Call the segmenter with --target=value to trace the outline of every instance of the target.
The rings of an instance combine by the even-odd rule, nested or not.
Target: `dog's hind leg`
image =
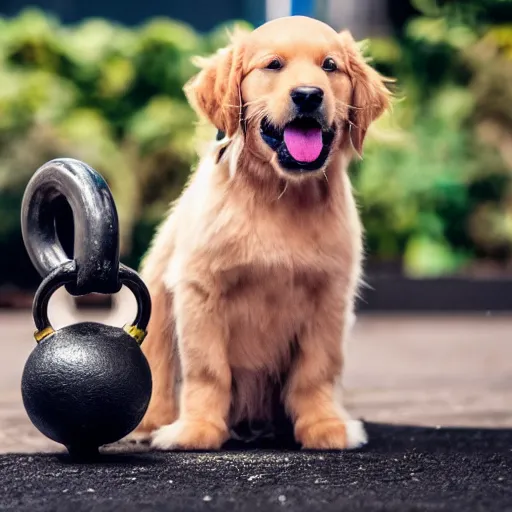
[[[167,269],[174,248],[174,223],[172,215],[162,224],[142,265],[141,275],[150,292],[152,303],[152,313],[148,328],[148,334],[142,345],[142,349],[150,365],[153,382],[153,388],[151,400],[147,411],[142,421],[131,437],[135,440],[149,440],[151,433],[162,426],[174,422],[178,415],[178,400],[179,362],[176,339],[172,292],[167,289],[164,282],[164,275]]]
[[[179,364],[174,331],[174,322],[172,318],[172,298],[169,292],[162,285],[157,294],[152,294],[153,300],[153,312],[148,331],[148,335],[142,346],[143,351],[150,365],[153,382],[153,388],[152,395],[147,412],[135,433],[134,438],[149,439],[151,432],[176,420],[178,413],[177,394],[176,389],[179,370]]]

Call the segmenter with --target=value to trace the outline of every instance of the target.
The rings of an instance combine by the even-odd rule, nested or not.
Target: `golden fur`
[[[354,301],[361,272],[362,232],[346,169],[355,150],[360,154],[368,125],[388,107],[388,93],[381,76],[365,63],[348,31],[339,34],[321,22],[299,16],[272,21],[250,33],[237,33],[228,47],[202,62],[202,70],[184,88],[193,107],[228,136],[204,156],[188,185],[157,232],[141,273],[151,292],[154,307],[148,337],[142,346],[153,371],[154,389],[149,409],[136,434],[151,437],[153,446],[160,449],[217,449],[228,439],[230,427],[242,420],[270,419],[270,386],[284,375],[282,401],[294,425],[296,439],[307,449],[345,449],[363,443],[363,431],[351,431],[338,393],[343,362],[342,345],[352,323]],[[290,174],[281,168],[274,152],[261,140],[259,129],[263,115],[281,127],[290,120],[290,89],[305,84],[323,88],[326,121],[336,124],[336,137],[326,164],[315,172]],[[340,71],[328,74],[320,66],[327,54],[336,60]],[[286,64],[278,73],[264,69],[270,59],[277,57]]]

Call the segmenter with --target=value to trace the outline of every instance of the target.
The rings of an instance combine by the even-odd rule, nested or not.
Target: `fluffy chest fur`
[[[220,276],[223,290],[219,303],[228,327],[229,359],[233,367],[254,370],[263,370],[276,375],[289,364],[291,344],[300,330],[303,320],[314,314],[315,304],[315,294],[321,286],[320,278],[313,279],[295,272],[290,268],[244,266],[231,269]]]
[[[304,187],[285,191],[281,195],[269,189],[267,197],[259,196],[237,176],[231,177],[222,164],[213,167],[208,160],[198,171],[174,212],[177,222],[176,244],[180,251],[174,251],[166,281],[171,289],[188,282],[199,286],[208,297],[209,307],[215,308],[225,324],[230,364],[235,368],[276,375],[286,369],[290,363],[294,337],[299,335],[303,322],[314,315],[317,301],[327,286],[351,287],[358,271],[360,256],[360,240],[352,234],[360,231],[348,181],[343,170],[337,169],[338,177],[332,177],[332,190],[329,182],[309,182]],[[178,220],[182,216],[187,218],[186,224]],[[325,201],[325,194],[330,194],[329,201]]]

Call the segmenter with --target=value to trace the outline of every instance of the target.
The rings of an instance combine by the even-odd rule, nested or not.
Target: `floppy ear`
[[[237,38],[233,37],[230,45],[220,50],[211,57],[204,59],[196,59],[196,63],[203,69],[185,85],[184,90],[188,100],[198,114],[206,116],[215,127],[230,137],[235,133],[240,124],[242,104],[241,95],[241,86],[243,66],[243,45],[240,34]]]
[[[384,83],[393,81],[380,75],[377,71],[367,64],[351,34],[347,31],[342,31],[340,35],[345,49],[347,71],[351,79],[353,88],[352,95],[352,103],[349,115],[351,141],[356,152],[362,156],[363,145],[366,133],[371,123],[381,115],[390,105],[391,94]]]

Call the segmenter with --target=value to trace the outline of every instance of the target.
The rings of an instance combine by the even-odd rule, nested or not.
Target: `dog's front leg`
[[[205,291],[193,284],[181,285],[175,294],[175,312],[182,377],[179,418],[175,423],[161,428],[154,434],[152,443],[153,447],[161,449],[206,450],[219,449],[228,437],[227,421],[229,412],[231,395],[231,371],[228,361],[226,327],[222,321],[216,305]]]
[[[307,321],[298,338],[298,351],[290,373],[285,391],[285,402],[287,410],[293,420],[296,440],[306,449],[345,449],[359,447],[367,441],[361,422],[351,421],[344,411],[337,392],[343,364],[342,345],[352,323],[352,305],[343,307],[345,298],[330,290],[321,298],[319,307],[314,317]]]

